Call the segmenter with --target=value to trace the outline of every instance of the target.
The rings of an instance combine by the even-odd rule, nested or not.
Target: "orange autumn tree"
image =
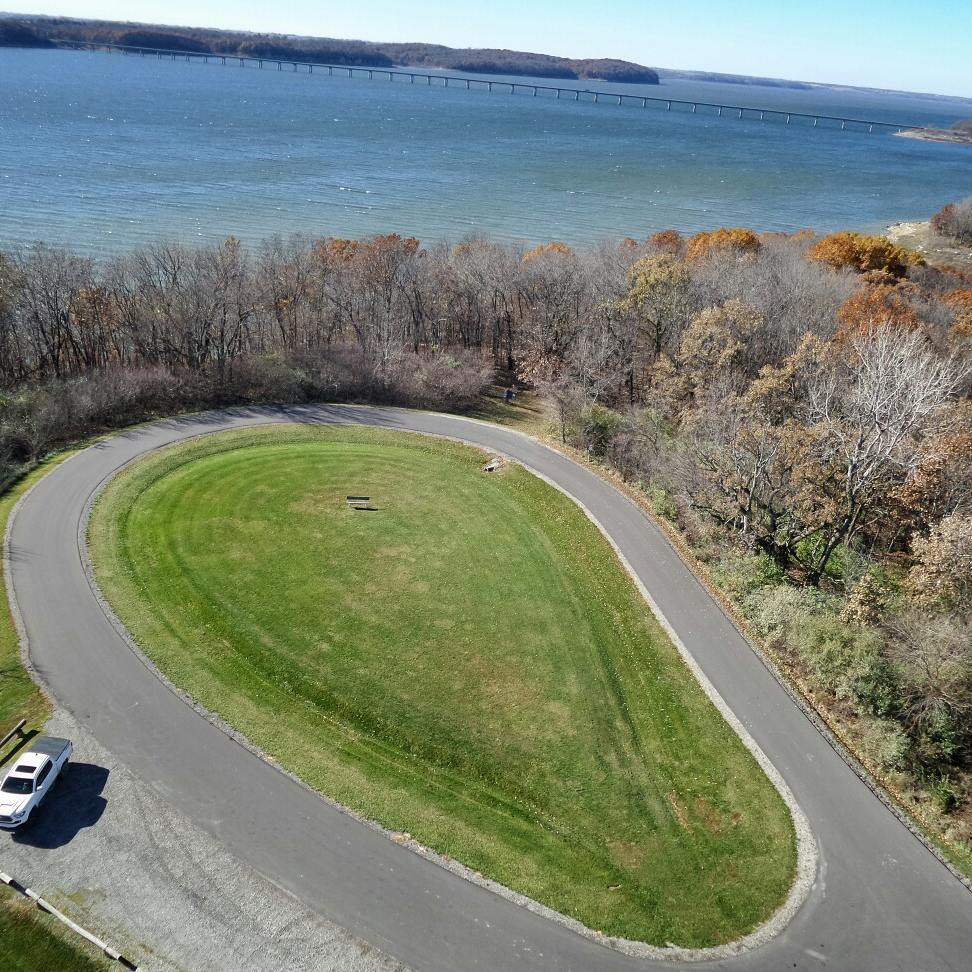
[[[907,285],[900,286],[878,283],[867,284],[850,296],[837,310],[838,328],[834,339],[841,343],[884,324],[890,324],[896,327],[915,329],[921,326],[920,316],[907,298],[908,290]]]
[[[522,258],[522,262],[529,263],[545,257],[569,256],[573,252],[570,247],[563,243],[558,241],[553,241],[538,245],[525,253]]]
[[[759,235],[747,228],[720,228],[715,230],[697,233],[688,240],[686,251],[686,261],[692,262],[703,258],[713,252],[724,251],[740,253],[757,253],[762,245]]]
[[[882,236],[843,231],[823,237],[810,248],[808,255],[810,259],[827,264],[834,269],[850,268],[859,272],[880,270],[891,274],[896,277],[903,277],[911,266],[923,265],[925,261],[919,254],[908,250]]]
[[[648,242],[651,247],[662,252],[667,253],[674,256],[680,254],[685,244],[684,237],[677,231],[672,229],[668,229],[657,232],[651,236]]]
[[[972,337],[972,288],[956,288],[943,297],[941,301],[953,310],[955,316],[953,330],[956,335],[962,337]]]

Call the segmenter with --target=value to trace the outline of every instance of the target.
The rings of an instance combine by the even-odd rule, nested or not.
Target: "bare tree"
[[[963,374],[955,360],[934,355],[919,332],[897,330],[885,324],[856,339],[843,357],[834,357],[810,385],[807,420],[814,436],[814,453],[824,472],[824,483],[831,483],[830,498],[836,507],[834,516],[822,535],[818,551],[809,567],[811,579],[819,579],[838,546],[852,537],[873,499],[888,491],[908,472],[917,467],[926,456],[926,440],[922,435],[958,389]]]

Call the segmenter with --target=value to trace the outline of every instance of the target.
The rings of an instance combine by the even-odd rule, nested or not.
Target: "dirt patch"
[[[705,829],[712,833],[720,832],[723,828],[723,821],[716,809],[703,798],[698,796],[695,801],[695,809],[697,815]]]
[[[644,850],[639,845],[629,841],[610,841],[609,845],[616,858],[622,867],[629,869],[637,869],[642,865],[644,858]]]
[[[687,830],[691,828],[686,808],[685,806],[674,793],[670,793],[667,798],[675,812],[677,820],[682,828]]]

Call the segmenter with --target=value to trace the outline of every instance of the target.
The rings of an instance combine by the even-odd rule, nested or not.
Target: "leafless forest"
[[[162,245],[103,263],[45,247],[0,256],[0,485],[61,445],[154,415],[214,405],[322,400],[385,402],[461,411],[476,408],[494,383],[532,390],[550,404],[558,439],[620,472],[674,526],[781,662],[846,739],[916,814],[948,840],[961,861],[972,859],[972,277],[955,268],[935,267],[881,238],[846,234],[757,235],[747,230],[719,230],[684,239],[673,231],[578,251],[556,243],[525,250],[482,240],[432,248],[396,235],[361,241],[278,238],[250,250],[233,239],[208,250]]]

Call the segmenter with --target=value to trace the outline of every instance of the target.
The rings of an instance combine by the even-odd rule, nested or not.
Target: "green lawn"
[[[147,457],[115,478],[95,508],[89,536],[100,585],[138,640],[169,676],[312,786],[361,812],[604,932],[657,943],[703,946],[734,939],[766,918],[786,896],[795,867],[794,831],[783,801],[698,686],[598,531],[567,498],[518,467],[482,474],[483,453],[449,442],[377,430],[286,426],[209,436]],[[378,511],[349,511],[346,494],[370,494]]]
[[[57,925],[56,919],[41,912],[31,903],[17,896],[6,888],[0,885],[0,958],[4,972],[96,972],[103,972],[110,967],[118,967],[101,957],[96,949],[76,937],[74,933]]]

